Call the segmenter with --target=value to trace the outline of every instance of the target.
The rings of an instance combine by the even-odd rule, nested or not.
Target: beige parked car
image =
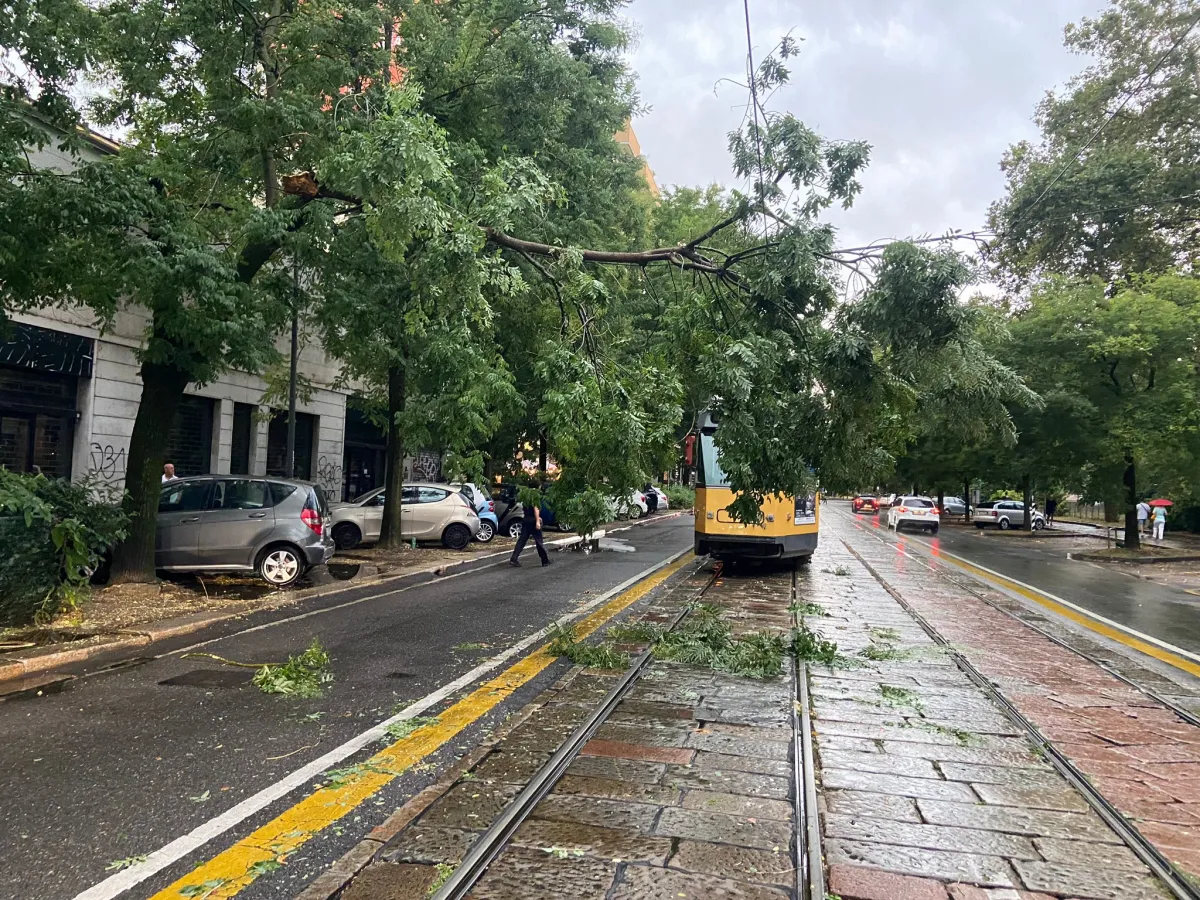
[[[462,494],[446,485],[433,483],[408,483],[403,486],[401,520],[402,538],[423,541],[440,540],[447,548],[458,550],[465,549],[480,527],[479,518]],[[386,489],[380,488],[369,492],[351,502],[331,505],[333,539],[339,549],[350,549],[362,543],[373,543],[379,540]]]

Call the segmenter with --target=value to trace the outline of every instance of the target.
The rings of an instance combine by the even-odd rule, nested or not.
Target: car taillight
[[[495,502],[491,500],[487,500],[487,505],[488,511],[494,513],[495,509]]]
[[[897,511],[902,514],[909,512],[908,508],[904,506],[900,506]]]
[[[936,506],[935,506],[930,509],[931,514],[936,515],[940,515],[940,509]]]
[[[323,522],[320,514],[316,509],[304,508],[301,513],[301,519],[308,528],[318,535],[322,535],[323,527]]]

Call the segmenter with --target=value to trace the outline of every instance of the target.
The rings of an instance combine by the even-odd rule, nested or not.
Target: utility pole
[[[289,384],[288,419],[286,454],[286,473],[289,478],[295,478],[296,448],[296,426],[298,343],[298,259],[293,255],[293,282],[290,357]]]

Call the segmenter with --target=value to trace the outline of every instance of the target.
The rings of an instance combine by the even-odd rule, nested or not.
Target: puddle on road
[[[225,600],[255,600],[275,594],[280,592],[255,576],[224,575],[207,577],[187,574],[171,575],[170,580],[193,591],[206,594],[211,598]],[[320,586],[371,579],[380,574],[380,566],[367,563],[335,563],[315,568],[300,578],[289,590],[299,590]]]
[[[198,669],[160,681],[158,684],[172,686],[186,686],[210,689],[239,687],[250,682],[254,675],[254,670],[220,669]]]

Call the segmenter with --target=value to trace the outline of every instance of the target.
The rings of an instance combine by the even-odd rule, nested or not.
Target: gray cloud
[[[819,0],[800,4],[790,0],[750,0],[756,60],[789,31],[802,40],[800,57],[791,62],[792,82],[771,100],[771,108],[788,110],[829,138],[867,140],[873,147],[871,164],[863,179],[864,191],[850,212],[830,212],[844,246],[882,238],[981,227],[989,203],[1003,194],[999,158],[1010,143],[1038,136],[1031,117],[1044,94],[1084,68],[1088,60],[1069,54],[1061,45],[1063,25],[1104,9],[1105,0]],[[635,0],[625,13],[641,34],[631,58],[648,111],[634,122],[644,153],[661,184],[733,184],[725,136],[742,121],[747,103],[744,89],[720,79],[744,80],[746,43],[742,4],[729,0]]]

